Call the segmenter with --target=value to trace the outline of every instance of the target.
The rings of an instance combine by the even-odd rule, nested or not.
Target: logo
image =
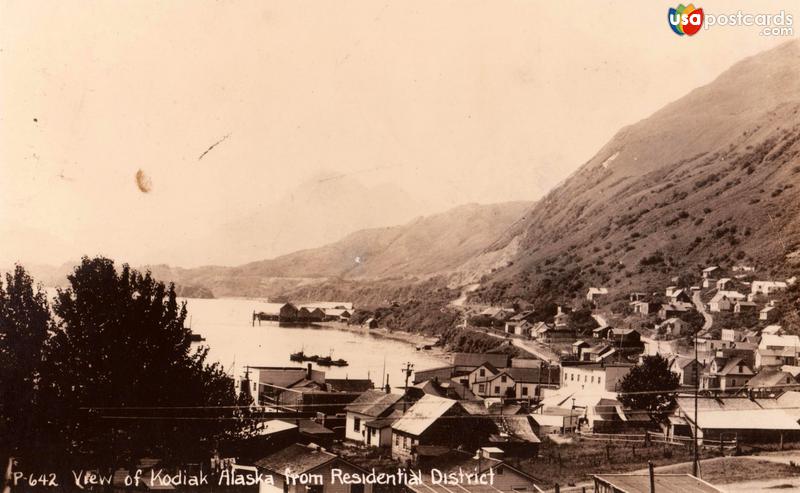
[[[671,29],[680,36],[687,35],[691,36],[697,33],[703,25],[704,19],[704,13],[702,8],[696,9],[691,3],[687,6],[681,4],[676,8],[670,8],[668,11],[668,19]]]

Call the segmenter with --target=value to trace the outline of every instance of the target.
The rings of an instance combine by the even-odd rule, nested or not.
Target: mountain
[[[184,242],[180,245],[168,245],[159,251],[149,252],[147,257],[160,259],[186,266],[220,265],[234,266],[257,259],[271,258],[288,253],[331,243],[356,230],[400,224],[418,216],[426,207],[405,190],[393,183],[364,184],[354,174],[338,174],[328,171],[321,171],[308,179],[286,189],[264,183],[263,196],[248,198],[258,205],[248,212],[233,216],[220,224],[213,226],[207,234]]]
[[[278,296],[302,287],[315,286],[330,279],[369,282],[379,279],[422,279],[436,275],[450,275],[469,260],[476,257],[520,219],[533,203],[529,202],[511,202],[491,205],[468,204],[434,215],[418,218],[399,226],[365,229],[347,235],[340,240],[321,247],[304,250],[271,259],[248,263],[235,267],[203,267],[188,269],[157,265],[146,266],[158,279],[171,279],[184,288],[206,287],[216,296]],[[404,280],[394,284],[402,285]]]
[[[793,41],[735,64],[709,84],[668,105],[642,121],[620,130],[597,154],[534,206],[524,219],[471,262],[479,265],[482,258],[506,258],[504,268],[485,273],[476,297],[491,302],[542,296],[581,296],[589,285],[604,285],[621,292],[664,284],[664,274],[696,276],[698,266],[748,264],[756,267],[758,276],[789,275],[800,257],[800,41]]]

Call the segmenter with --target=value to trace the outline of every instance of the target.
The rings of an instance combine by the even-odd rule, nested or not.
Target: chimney
[[[648,461],[649,476],[650,488],[650,493],[655,493],[655,488],[654,467],[652,461]]]
[[[389,383],[389,374],[386,375],[385,393],[388,394],[391,392],[391,387]]]
[[[312,378],[312,363],[308,363],[307,365],[306,378],[309,380],[313,379]]]

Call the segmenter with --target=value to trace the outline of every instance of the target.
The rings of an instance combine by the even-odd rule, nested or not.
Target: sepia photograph
[[[222,493],[736,493],[800,491],[800,59],[799,4],[793,0],[709,0],[696,3],[606,0],[404,0],[290,1],[280,0],[0,0],[0,492],[5,493],[129,493],[155,491]]]

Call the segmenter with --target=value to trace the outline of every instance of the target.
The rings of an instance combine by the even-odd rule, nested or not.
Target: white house
[[[724,291],[717,291],[708,304],[709,311],[714,312],[731,311],[735,303],[738,301],[747,299],[745,295],[734,291]]]
[[[760,343],[756,352],[756,367],[762,367],[767,366],[796,365],[798,353],[800,349],[800,338],[795,335],[784,335],[762,334],[762,338]]]
[[[753,281],[751,285],[751,295],[768,295],[773,293],[779,291],[785,290],[787,287],[787,283],[783,281]]]
[[[345,407],[346,419],[345,438],[351,440],[363,443],[370,446],[391,446],[391,422],[386,426],[379,426],[371,422],[387,418],[392,415],[403,398],[403,395],[388,393],[382,390],[373,389],[365,392]],[[372,423],[371,428],[365,425]]]

